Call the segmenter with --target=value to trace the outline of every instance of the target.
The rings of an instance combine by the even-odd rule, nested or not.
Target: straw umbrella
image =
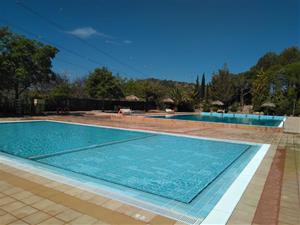
[[[267,110],[267,115],[268,113],[268,109],[271,108],[275,108],[276,106],[274,103],[270,102],[266,102],[261,105],[262,108],[266,108]]]
[[[162,100],[163,103],[172,104],[174,104],[174,100],[170,98],[166,98]]]
[[[173,108],[171,107],[175,106],[175,101],[173,99],[169,98],[166,98],[162,100],[162,102],[166,108],[170,108],[168,107]]]
[[[127,96],[126,95],[125,100],[130,101],[139,101],[140,100],[137,96],[133,95],[128,95],[130,96]]]
[[[271,102],[266,102],[262,104],[261,107],[269,108],[273,108],[277,106],[273,103]]]
[[[218,100],[214,101],[210,104],[217,107],[218,108],[217,112],[219,112],[219,109],[224,107],[224,103],[222,101]]]
[[[217,106],[224,106],[224,103],[218,100],[216,101],[214,101],[210,104]]]

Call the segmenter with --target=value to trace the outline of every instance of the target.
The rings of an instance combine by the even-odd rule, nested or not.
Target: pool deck
[[[262,130],[242,129],[230,127],[185,126],[181,123],[177,124],[151,123],[146,121],[135,120],[135,116],[115,119],[106,114],[96,115],[83,114],[79,116],[57,116],[18,118],[6,118],[1,120],[47,119],[119,127],[168,132],[206,137],[255,142],[272,144],[270,148],[243,195],[229,219],[227,224],[289,224],[293,225],[300,224],[300,188],[299,184],[300,178],[300,118],[288,118],[285,124],[284,132],[267,132]],[[73,186],[64,184],[17,168],[12,165],[0,164],[0,224],[83,224],[158,224],[167,225],[175,224],[179,225],[183,223],[110,199],[108,196],[101,196]]]

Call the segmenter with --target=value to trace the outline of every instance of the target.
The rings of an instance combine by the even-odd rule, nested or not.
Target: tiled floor
[[[11,166],[0,164],[0,224],[96,224],[180,224],[180,223],[131,206],[126,205],[108,198],[108,196],[104,197],[87,192],[76,187],[70,186],[19,170]],[[299,215],[300,207],[299,209],[300,151],[300,135],[292,133],[276,133],[259,131],[230,128],[218,128],[171,126],[140,123],[129,124],[128,122],[116,121],[111,121],[108,117],[82,116],[53,116],[46,119],[51,119],[112,126],[153,130],[187,134],[218,138],[266,143],[270,143],[271,147],[259,168],[247,188],[227,224],[251,224],[253,221],[256,224],[263,224],[262,220],[255,219],[254,216],[258,214],[257,207],[261,199],[266,179],[267,179],[273,160],[278,148],[286,150],[283,178],[280,199],[279,212],[277,218],[276,223],[281,224],[300,224]],[[287,121],[289,132],[298,130],[290,126],[297,126],[298,117],[291,122]]]
[[[5,165],[1,165],[0,176],[0,210],[1,214],[0,218],[1,224],[7,224],[19,220],[26,224],[39,224],[43,222],[43,224],[69,224],[148,224],[156,224],[155,221],[164,221],[165,224],[175,224],[175,221],[170,220],[153,214],[131,206],[125,205],[119,202],[87,192],[81,190],[71,186],[65,185],[61,190],[62,185],[54,181],[47,180],[43,177],[40,181],[35,181],[24,179],[23,174],[27,173],[20,170],[12,169],[12,167]],[[37,175],[30,176],[37,178]],[[47,187],[46,184],[52,187]]]

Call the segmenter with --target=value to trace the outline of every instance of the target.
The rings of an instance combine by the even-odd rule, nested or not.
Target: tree
[[[161,105],[161,101],[162,99],[165,95],[165,91],[162,85],[156,82],[149,81],[145,83],[145,94],[144,98],[147,102],[151,102],[149,101],[155,102],[157,106]]]
[[[196,105],[200,103],[200,102],[204,100],[205,94],[205,75],[203,72],[201,83],[200,85],[199,76],[197,76],[193,91],[192,96],[191,94],[193,101],[194,99],[194,104],[196,104]]]
[[[171,90],[170,95],[172,99],[173,99],[178,111],[186,111],[184,112],[194,111],[194,105],[193,105],[191,100],[188,96],[186,92],[182,88],[178,87],[175,87]]]
[[[113,75],[111,71],[104,67],[95,69],[92,73],[89,74],[89,75],[86,82],[86,87],[88,92],[91,97],[95,98],[99,98],[103,100],[106,99],[118,99],[124,96],[123,91],[121,87],[120,81],[114,76]]]
[[[175,87],[171,90],[170,95],[171,99],[174,100],[175,105],[177,106],[182,102],[187,101],[188,98],[187,97],[183,91],[183,90],[177,87]]]
[[[279,61],[279,58],[277,54],[272,52],[269,52],[267,53],[259,59],[256,65],[255,66],[256,71],[258,69],[262,69],[266,70],[272,66],[275,65],[277,65]]]
[[[253,106],[255,110],[259,110],[260,109],[262,104],[268,99],[269,95],[269,87],[268,76],[266,72],[262,69],[257,72],[257,74],[256,79],[253,81],[252,86],[252,100]]]
[[[64,100],[69,98],[72,96],[72,92],[71,85],[67,77],[65,76],[56,76],[55,86],[51,90],[49,93],[49,97],[54,99],[57,100]]]
[[[144,98],[145,96],[145,82],[144,82],[137,80],[130,79],[130,80],[125,81],[124,86],[124,92],[126,96],[130,95],[134,95],[140,98]]]
[[[205,79],[205,73],[203,73],[202,78],[200,92],[200,97],[202,101],[205,97],[205,84],[206,86]]]
[[[193,92],[192,97],[196,105],[197,104],[200,102],[201,98],[201,88],[199,80],[199,76],[197,75],[196,81],[195,83]],[[172,92],[177,89],[176,88],[175,86],[175,89],[172,90]]]
[[[223,102],[226,108],[228,106],[232,100],[234,93],[232,78],[232,75],[230,74],[228,69],[226,65],[225,65],[217,72],[219,73],[214,74],[212,78],[211,85],[210,90],[211,88],[211,95],[214,100],[219,100]]]
[[[282,65],[286,65],[291,63],[300,62],[300,51],[298,47],[291,47],[283,50],[283,51],[279,56],[279,63]]]
[[[72,97],[77,98],[88,98],[89,96],[85,87],[86,79],[87,78],[82,78],[80,79],[76,79],[71,85]]]
[[[249,80],[247,78],[243,72],[242,74],[241,74],[234,76],[233,80],[234,84],[234,88],[238,97],[240,104],[240,106],[244,107],[244,99],[246,95],[250,94],[251,90],[251,84]]]
[[[273,81],[276,85],[276,91],[274,96],[276,103],[276,113],[294,115],[296,107],[297,102],[300,97],[300,62],[293,62],[295,63],[290,63],[284,66],[279,66],[277,70],[272,70],[272,78],[275,80]]]
[[[0,74],[1,80],[5,80],[4,88],[8,90],[14,90],[16,100],[18,100],[23,92],[31,87],[40,83],[47,82],[50,80],[53,73],[51,69],[52,67],[52,60],[58,51],[57,49],[51,46],[43,44],[34,40],[27,39],[26,37],[11,32],[6,28],[0,28],[0,51],[1,55],[0,60]]]
[[[298,100],[300,97],[300,61],[298,62],[291,63],[287,65],[283,68],[284,72],[283,72],[288,79],[288,83],[289,87],[293,88],[295,91],[295,96]]]

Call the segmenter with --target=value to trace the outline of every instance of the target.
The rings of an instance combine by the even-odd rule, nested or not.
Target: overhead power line
[[[77,52],[67,48],[59,44],[53,42],[31,31],[30,31],[19,25],[12,24],[12,23],[5,19],[0,17],[0,21],[2,21],[6,24],[19,30],[26,34],[30,35],[42,40],[46,43],[63,50],[68,53],[88,61],[94,64],[99,67],[100,63],[88,57],[82,55]],[[81,65],[77,63],[73,63],[63,59],[60,59],[58,60],[67,64],[79,67],[86,70],[89,70],[89,68],[85,66]],[[121,71],[125,76],[127,74]],[[113,67],[112,69],[114,69]]]
[[[126,63],[114,56],[106,52],[94,45],[76,36],[72,35],[72,37],[76,39],[82,43],[93,49],[102,54],[121,65],[126,67],[142,75],[143,75],[143,72],[142,72],[138,69]],[[54,27],[58,30],[62,32],[65,32],[67,29],[61,25],[57,23],[45,16],[32,9],[32,8],[26,5],[22,2],[20,1],[15,2],[21,7],[32,14],[40,18],[48,23]]]
[[[67,60],[63,59],[58,59],[58,61],[71,65],[79,67],[86,70],[89,70],[89,68],[85,66],[80,65],[76,63],[73,63]]]
[[[39,39],[44,39],[42,40],[49,44],[59,48],[60,49],[62,49],[67,52],[78,57],[85,59],[91,62],[91,63],[95,63],[95,64],[99,65],[99,62],[98,62],[94,60],[84,56],[78,53],[77,52],[67,48],[59,44],[53,42],[45,38],[44,37],[26,29],[23,27],[19,25],[13,24],[7,20],[3,18],[0,18],[3,22],[22,31],[24,31],[23,32],[36,37]]]

